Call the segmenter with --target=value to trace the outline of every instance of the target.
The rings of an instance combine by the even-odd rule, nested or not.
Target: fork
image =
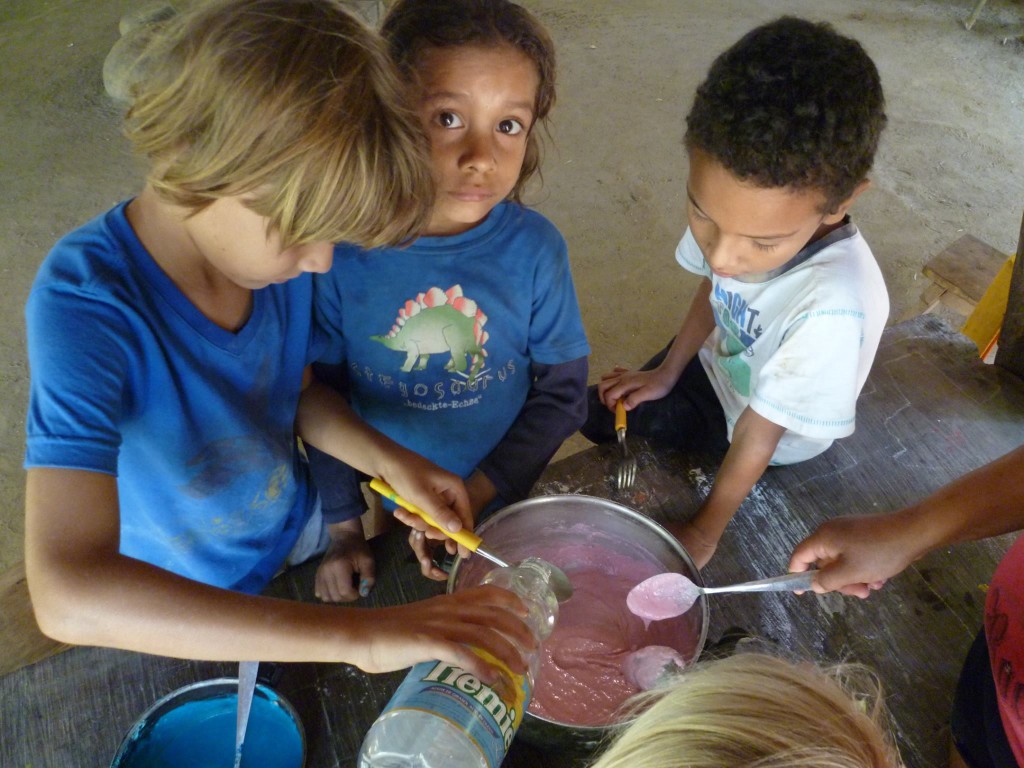
[[[637,471],[637,459],[630,454],[626,444],[626,438],[627,424],[625,407],[621,399],[616,403],[615,414],[615,427],[618,444],[621,448],[622,454],[618,466],[616,476],[616,485],[618,490],[625,490],[630,488],[634,483]]]

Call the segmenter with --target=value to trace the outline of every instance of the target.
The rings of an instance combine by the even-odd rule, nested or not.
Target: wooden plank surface
[[[782,573],[793,545],[823,520],[845,513],[896,509],[1018,445],[1024,436],[1024,383],[1004,370],[978,362],[972,344],[931,315],[888,329],[858,409],[857,431],[817,459],[791,467],[770,469],[741,508],[703,576],[708,584],[722,584]],[[949,706],[962,657],[982,621],[983,589],[1011,536],[930,554],[867,601],[836,596],[728,595],[712,597],[710,641],[735,624],[771,639],[788,651],[827,661],[854,660],[874,666],[885,685],[897,735],[909,768],[929,768],[944,764]],[[124,733],[148,706],[171,690],[197,680],[236,674],[234,665],[181,661],[106,649],[76,648],[0,678],[0,766],[99,766],[108,764]],[[352,766],[363,736],[405,673],[370,676],[343,664],[262,665],[261,673],[274,672],[276,688],[295,705],[306,731],[309,768]],[[611,446],[594,447],[551,466],[534,493],[584,493],[618,500],[658,520],[685,519],[696,508],[714,476],[717,461],[633,441],[641,464],[636,485],[627,495],[613,490]],[[391,605],[439,593],[443,587],[420,577],[399,529],[372,540],[380,574],[376,590],[364,604]],[[509,768],[542,768],[585,764],[581,756],[543,752],[520,737],[504,763]],[[270,592],[278,596],[311,601],[314,564],[306,564],[275,581]]]
[[[972,235],[965,234],[927,262],[921,272],[942,287],[972,304],[976,304],[989,286],[1008,257]]]

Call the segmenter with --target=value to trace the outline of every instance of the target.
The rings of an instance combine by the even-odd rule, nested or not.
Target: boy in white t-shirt
[[[700,568],[712,557],[722,532],[767,466],[808,460],[854,430],[855,403],[871,365],[888,315],[888,297],[879,266],[846,212],[870,183],[867,177],[886,118],[880,77],[872,61],[857,41],[837,34],[830,25],[786,16],[751,31],[717,58],[697,93],[687,120],[685,143],[689,156],[688,227],[675,253],[680,265],[704,278],[679,331],[669,346],[637,372],[617,367],[591,389],[589,416],[582,434],[596,442],[614,438],[612,411],[621,398],[629,415],[629,434],[660,439],[686,450],[723,450],[725,457],[709,495],[692,520],[671,528]]]

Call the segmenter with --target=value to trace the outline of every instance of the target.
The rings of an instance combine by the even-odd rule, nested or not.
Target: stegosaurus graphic
[[[450,353],[450,358],[445,364],[445,370],[461,373],[472,383],[483,366],[487,351],[483,348],[490,335],[482,329],[488,319],[474,300],[464,296],[460,285],[454,285],[445,292],[436,286],[406,302],[399,310],[395,323],[386,335],[376,335],[369,337],[393,350],[405,352],[406,358],[401,371],[424,370],[431,354]]]

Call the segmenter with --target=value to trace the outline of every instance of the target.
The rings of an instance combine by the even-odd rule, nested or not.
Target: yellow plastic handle
[[[620,399],[616,402],[615,411],[615,428],[616,432],[626,429],[627,423],[626,411],[622,399]]]
[[[466,547],[471,551],[475,552],[482,543],[482,539],[470,530],[465,528],[453,533],[442,527],[430,514],[399,496],[391,486],[377,478],[371,478],[369,485],[373,490],[402,508],[419,516],[432,527],[440,531],[450,538]]]

